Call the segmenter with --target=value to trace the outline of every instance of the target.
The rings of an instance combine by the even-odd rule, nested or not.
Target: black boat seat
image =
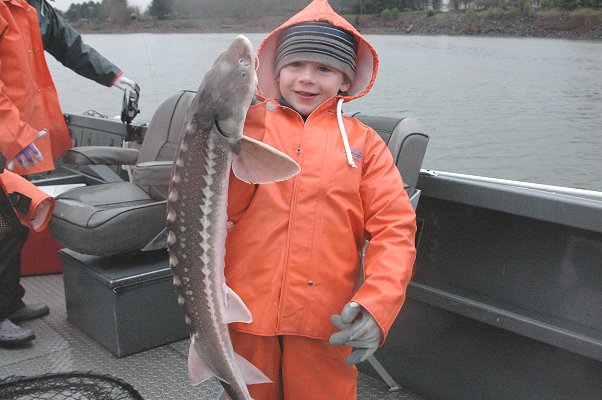
[[[88,186],[72,189],[56,197],[56,207],[50,223],[50,228],[55,239],[64,246],[81,253],[95,255],[109,255],[142,250],[152,250],[165,247],[166,211],[166,196],[174,151],[187,110],[196,92],[182,91],[170,97],[159,106],[149,124],[143,141],[139,150],[105,146],[84,146],[71,149],[64,157],[64,162],[78,165],[95,164],[132,165],[132,182],[114,182]]]
[[[172,159],[186,112],[195,94],[191,91],[182,91],[170,97],[158,108],[150,122],[143,140],[140,150],[98,146],[85,146],[71,149],[64,158],[65,162],[78,165],[85,164],[132,164],[132,182],[107,183],[72,189],[56,197],[56,207],[50,223],[50,228],[56,240],[64,246],[80,253],[94,255],[110,255],[142,250],[153,250],[166,247],[166,198]],[[415,207],[419,196],[415,188],[428,140],[418,121],[408,118],[390,118],[356,115],[358,119],[375,129],[388,144]]]
[[[402,177],[407,192],[410,197],[414,209],[416,209],[419,198],[420,191],[416,189],[417,184],[422,164],[426,151],[429,139],[422,125],[418,120],[411,118],[378,117],[356,113],[353,116],[376,131],[386,143],[393,156],[394,161]]]
[[[52,232],[57,241],[66,247],[84,254],[101,255],[108,255],[138,250],[148,245],[161,231],[165,225],[165,218],[166,200],[158,201],[153,199],[139,187],[128,182],[118,182],[90,186],[80,189],[73,189],[57,197],[56,206],[50,226]]]

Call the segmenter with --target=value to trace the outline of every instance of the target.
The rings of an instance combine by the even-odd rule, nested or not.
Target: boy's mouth
[[[295,91],[296,94],[302,97],[312,97],[317,95],[318,94],[302,91]]]

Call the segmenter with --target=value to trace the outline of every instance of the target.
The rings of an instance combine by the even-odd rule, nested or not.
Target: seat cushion
[[[56,197],[56,206],[49,226],[56,240],[64,246],[82,253],[96,255],[108,255],[133,251],[142,248],[166,227],[166,202],[153,200],[148,194],[134,184],[127,182],[119,182],[72,189]]]

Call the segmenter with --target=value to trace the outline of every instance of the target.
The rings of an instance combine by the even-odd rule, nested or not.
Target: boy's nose
[[[306,82],[308,81],[312,81],[314,80],[314,76],[311,68],[302,68],[301,72],[300,70],[299,80]]]

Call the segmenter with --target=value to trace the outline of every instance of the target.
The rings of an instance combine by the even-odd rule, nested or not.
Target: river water
[[[602,42],[594,42],[542,39],[421,36],[366,35],[380,54],[380,72],[374,88],[367,96],[345,105],[344,112],[360,112],[385,116],[405,116],[420,119],[431,139],[423,168],[602,191]],[[141,88],[140,106],[142,113],[136,120],[149,121],[154,110],[165,98],[181,89],[196,89],[215,58],[234,38],[236,34],[85,34],[83,39],[124,70]],[[108,89],[73,73],[47,56],[64,112],[82,112],[92,109],[111,117],[120,114],[122,93],[114,88]],[[247,34],[256,47],[266,34]]]

